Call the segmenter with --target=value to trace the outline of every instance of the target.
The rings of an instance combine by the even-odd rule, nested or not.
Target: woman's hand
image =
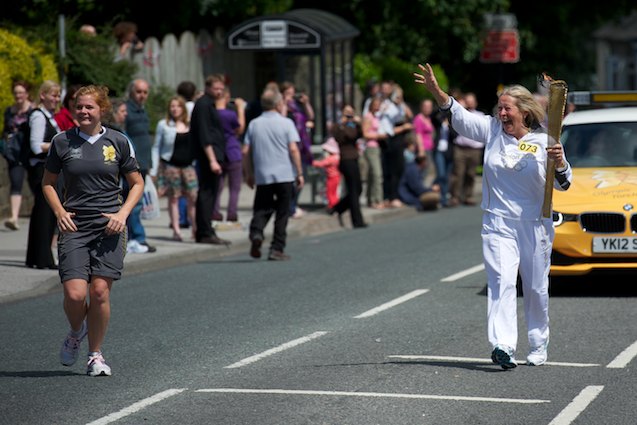
[[[423,66],[422,64],[418,64],[418,66],[423,73],[413,73],[416,83],[425,85],[425,86],[429,91],[433,92],[439,88],[438,84],[436,79],[432,68],[428,62]]]
[[[440,107],[445,106],[449,100],[449,96],[439,87],[438,83],[431,66],[428,62],[423,66],[422,64],[418,64],[418,66],[423,73],[413,73],[413,75],[417,84],[423,84],[431,93]]]
[[[239,97],[235,98],[235,104],[237,108],[242,110],[245,109],[247,102],[242,98]]]
[[[72,219],[76,214],[69,212],[65,210],[60,213],[56,214],[58,228],[60,232],[64,233],[68,233],[77,231],[77,227]]]
[[[109,218],[105,231],[106,234],[110,235],[122,233],[126,228],[126,222],[127,216],[121,212],[115,213],[102,213],[103,216]]]
[[[563,149],[561,144],[558,143],[553,146],[547,148],[547,152],[548,158],[554,161],[557,168],[564,168],[566,165],[564,161]]]

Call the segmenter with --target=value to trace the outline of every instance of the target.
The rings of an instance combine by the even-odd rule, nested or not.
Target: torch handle
[[[561,80],[555,80],[550,82],[549,93],[549,101],[547,114],[548,118],[547,132],[548,136],[547,146],[550,147],[560,143],[561,130],[567,96],[567,86],[565,82]],[[542,212],[543,217],[547,218],[551,217],[552,201],[553,189],[555,173],[555,162],[551,159],[547,159],[546,179]]]

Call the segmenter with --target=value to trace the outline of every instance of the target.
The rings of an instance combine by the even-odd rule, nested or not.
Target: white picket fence
[[[199,90],[203,90],[206,75],[217,72],[226,73],[223,68],[225,52],[223,34],[219,31],[212,37],[206,30],[202,30],[196,35],[190,31],[183,32],[178,38],[173,34],[165,35],[161,41],[154,37],[150,37],[144,40],[144,47],[142,51],[133,54],[132,59],[138,66],[138,72],[136,76],[143,78],[153,85],[164,85],[175,89],[180,82],[187,80],[194,82]]]

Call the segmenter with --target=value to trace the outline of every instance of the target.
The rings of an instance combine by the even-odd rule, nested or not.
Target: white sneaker
[[[147,246],[143,245],[136,240],[132,239],[127,242],[127,253],[146,253],[150,250]]]
[[[71,330],[67,335],[62,345],[60,352],[60,360],[63,365],[67,366],[71,366],[77,361],[80,347],[81,343],[88,333],[88,328],[85,320],[84,322],[83,320],[81,329],[78,337],[73,336]]]
[[[548,343],[541,346],[531,349],[527,357],[527,365],[532,366],[539,366],[544,364],[547,360],[547,347]]]
[[[517,367],[517,363],[514,357],[514,350],[510,347],[502,345],[496,345],[492,353],[491,358],[494,363],[500,365],[504,369],[512,369]]]
[[[97,376],[111,376],[111,369],[106,363],[103,357],[101,352],[99,353],[95,353],[89,354],[87,366],[87,375],[94,377]]]

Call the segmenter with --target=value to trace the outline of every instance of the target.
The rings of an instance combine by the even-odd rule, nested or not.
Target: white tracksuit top
[[[505,218],[528,221],[538,221],[542,219],[542,208],[546,176],[548,135],[542,127],[529,133],[519,140],[505,133],[500,121],[492,116],[482,116],[471,113],[454,100],[450,108],[452,126],[459,134],[485,143],[481,209]],[[572,170],[565,157],[566,169],[555,172],[554,187],[558,190],[567,190],[572,180]]]

